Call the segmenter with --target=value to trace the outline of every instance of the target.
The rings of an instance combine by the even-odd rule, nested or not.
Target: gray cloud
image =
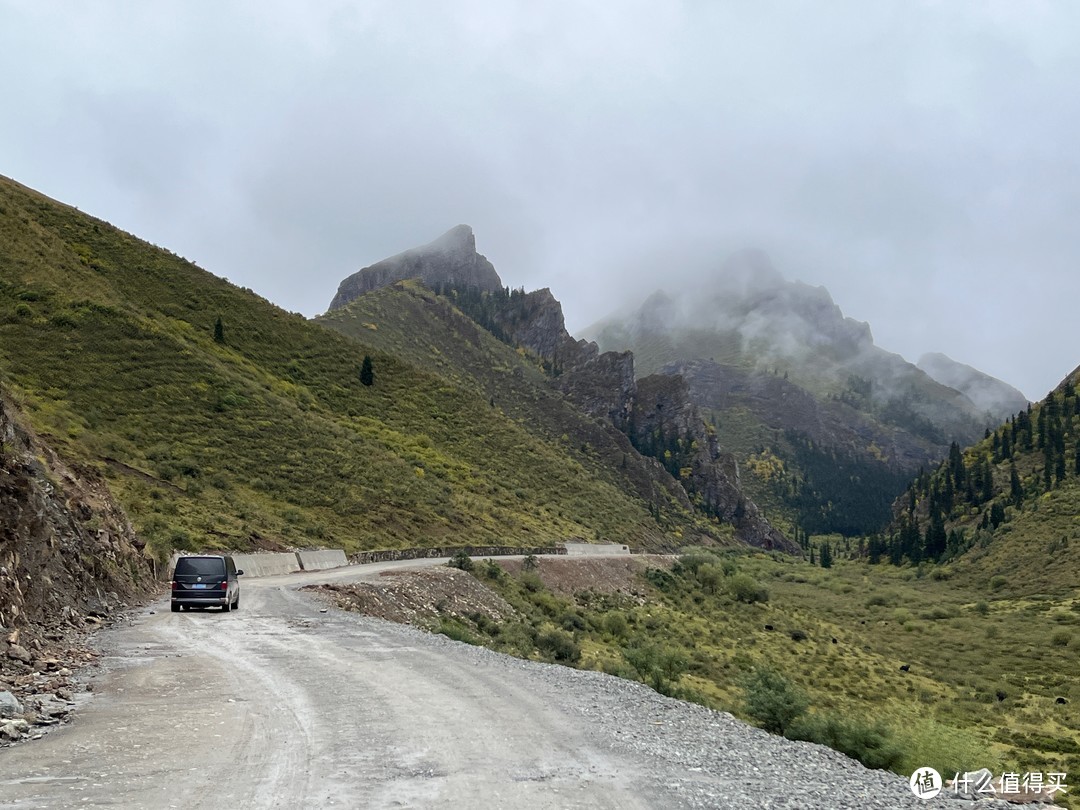
[[[513,286],[552,286],[575,330],[660,286],[683,284],[720,266],[728,253],[751,245],[768,250],[784,276],[826,286],[847,315],[870,323],[878,343],[911,359],[940,350],[1040,397],[1079,363],[1072,313],[1080,296],[1080,234],[1073,222],[1080,198],[1080,100],[1072,87],[1080,69],[1080,7],[1070,3],[925,2],[703,3],[178,2],[94,4],[0,0],[1,171],[176,251],[286,307],[309,315],[324,310],[341,278],[363,265],[430,239],[460,221],[475,226],[479,246]]]

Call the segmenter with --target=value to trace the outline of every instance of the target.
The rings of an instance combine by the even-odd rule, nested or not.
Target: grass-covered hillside
[[[1076,595],[1080,573],[1080,397],[1075,389],[1080,377],[1078,369],[1043,400],[1018,413],[965,451],[955,446],[939,467],[918,477],[895,505],[896,518],[888,533],[873,540],[871,558],[900,565],[938,562],[1001,595],[1024,596],[1040,593],[1061,596]]]
[[[589,449],[549,435],[524,413],[508,414],[470,379],[436,372],[286,312],[168,252],[4,178],[0,183],[0,375],[35,428],[63,455],[99,467],[154,554],[162,558],[175,548],[334,544],[349,549],[455,543],[541,544],[575,536],[647,543],[664,532],[646,504]],[[363,385],[359,375],[365,354],[372,358],[374,385]],[[674,508],[663,517],[672,528],[683,519]]]
[[[417,282],[409,281],[371,291],[317,319],[319,323],[447,379],[455,384],[476,392],[494,409],[557,447],[600,478],[635,495],[651,508],[659,524],[678,540],[686,531],[705,531],[720,540],[730,538],[732,529],[695,513],[683,488],[653,460],[641,457],[625,434],[608,422],[587,416],[553,385],[544,360],[522,348],[514,348],[456,308],[451,297],[438,295]]]

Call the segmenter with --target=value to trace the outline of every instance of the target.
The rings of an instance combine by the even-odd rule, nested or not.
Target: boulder
[[[3,690],[0,694],[0,718],[9,718],[23,714],[23,707],[11,692]]]
[[[7,657],[11,659],[20,661],[27,664],[30,664],[32,660],[31,654],[23,647],[17,644],[11,644],[7,651]]]

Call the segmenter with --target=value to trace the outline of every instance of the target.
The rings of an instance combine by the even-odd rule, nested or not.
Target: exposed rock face
[[[628,426],[637,387],[634,377],[633,356],[631,352],[608,352],[600,354],[595,349],[595,344],[587,344],[592,350],[581,354],[584,359],[558,377],[557,382],[561,390],[576,404],[589,415],[610,421],[615,427],[625,432]]]
[[[598,350],[595,344],[575,340],[566,330],[561,305],[547,287],[526,294],[496,314],[495,319],[500,328],[518,344],[563,368],[568,368],[587,358],[582,357],[583,353],[595,355]]]
[[[146,594],[154,585],[149,563],[123,511],[112,499],[104,480],[93,469],[68,466],[49,448],[15,420],[12,405],[0,393],[0,627],[12,632],[0,636],[0,676],[7,667],[22,667],[41,657],[42,639],[48,633],[59,639],[68,627],[85,627],[87,615],[119,606],[124,601]]]
[[[639,380],[631,418],[630,434],[634,444],[648,453],[663,457],[666,451],[680,469],[676,471],[693,498],[709,512],[734,525],[739,538],[753,546],[799,554],[799,547],[769,524],[758,508],[741,490],[737,465],[733,456],[720,451],[715,435],[707,430],[696,408],[691,402],[685,379],[676,375],[653,375]]]
[[[503,287],[502,282],[491,263],[482,255],[477,253],[473,231],[468,225],[459,225],[425,246],[408,250],[364,268],[343,280],[329,308],[333,310],[346,306],[350,301],[367,292],[415,277],[429,286],[441,283],[492,291]]]
[[[1028,401],[1020,391],[1001,381],[972,367],[955,361],[942,353],[927,353],[919,359],[917,366],[936,381],[964,394],[980,409],[990,414],[994,422],[1000,423],[1027,407]]]

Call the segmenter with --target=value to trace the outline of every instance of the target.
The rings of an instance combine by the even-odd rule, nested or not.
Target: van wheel
[[[180,612],[180,608],[181,609],[179,604],[171,604],[170,608],[172,613],[173,612]]]

